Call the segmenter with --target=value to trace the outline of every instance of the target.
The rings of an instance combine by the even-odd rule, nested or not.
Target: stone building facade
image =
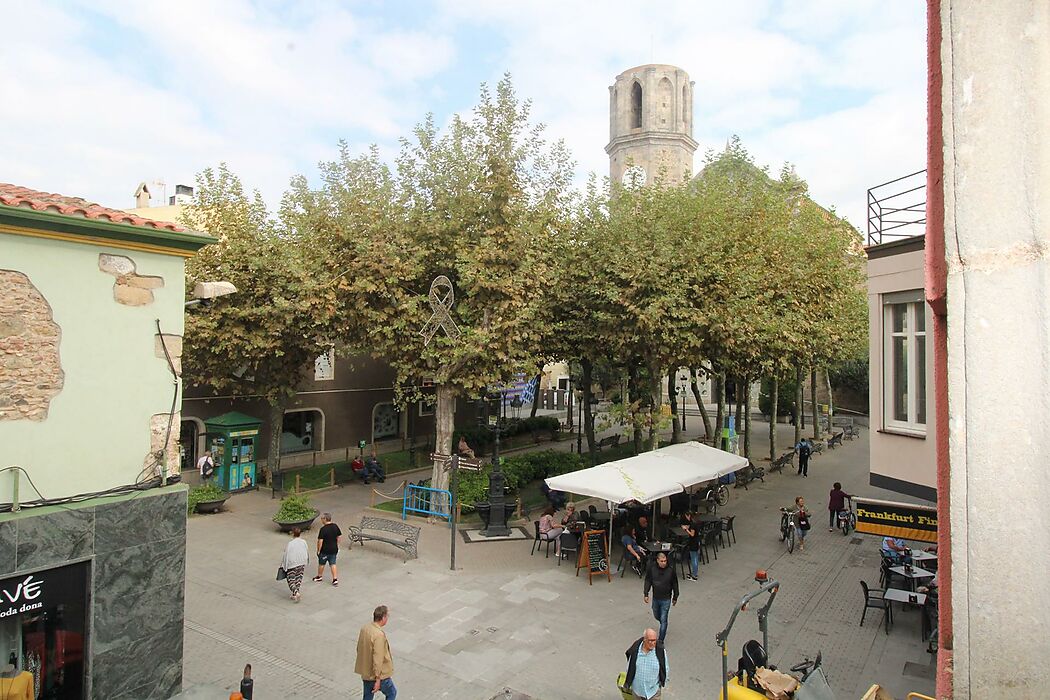
[[[693,84],[684,70],[665,64],[648,64],[629,69],[620,74],[610,88],[610,140],[605,149],[610,158],[610,178],[616,183],[643,185],[654,181],[679,182],[693,175],[693,157],[698,145],[693,138]]]
[[[0,362],[0,649],[6,664],[13,655],[17,673],[31,678],[36,698],[168,698],[181,690],[185,559],[186,487],[166,484],[176,465],[185,259],[215,239],[81,200],[0,183]]]

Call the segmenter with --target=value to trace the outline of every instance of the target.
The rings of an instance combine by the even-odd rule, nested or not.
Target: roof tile
[[[52,211],[69,216],[78,216],[90,219],[107,220],[115,223],[176,232],[185,232],[185,228],[173,223],[156,221],[102,206],[79,197],[71,197],[53,193],[47,193],[7,183],[0,183],[0,205],[11,207],[25,207],[40,211]]]

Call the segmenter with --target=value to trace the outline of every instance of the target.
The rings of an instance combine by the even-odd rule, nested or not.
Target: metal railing
[[[449,520],[451,526],[451,494],[449,490],[431,488],[408,483],[404,491],[402,514],[402,520],[406,519],[408,513],[437,517]]]
[[[924,169],[875,186],[867,190],[867,237],[869,245],[877,245],[895,240],[924,235],[926,220],[926,170]]]

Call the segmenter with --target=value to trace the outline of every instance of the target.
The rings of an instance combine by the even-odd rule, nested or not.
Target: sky
[[[432,112],[439,125],[476,104],[480,83],[492,84],[509,71],[519,96],[532,100],[534,118],[547,126],[547,138],[564,140],[574,156],[581,185],[589,173],[608,175],[608,88],[625,69],[650,62],[682,67],[694,82],[694,137],[700,144],[694,167],[700,169],[705,151],[722,148],[731,134],[739,135],[758,163],[777,173],[786,161],[809,183],[812,197],[865,230],[866,189],[925,167],[925,4],[909,0],[708,0],[644,2],[545,0],[356,0],[182,0],[175,2],[0,0],[5,29],[0,51],[0,181],[85,198],[116,208],[130,208],[138,182],[164,181],[171,195],[175,184],[193,184],[196,172],[224,161],[274,208],[292,176],[316,177],[318,162],[335,159],[340,139],[357,152],[377,143],[384,158],[393,160],[400,138]]]

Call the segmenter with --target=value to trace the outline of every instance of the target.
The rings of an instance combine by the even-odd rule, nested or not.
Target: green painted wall
[[[170,411],[174,383],[165,361],[154,356],[156,318],[166,334],[183,335],[184,258],[180,257],[0,233],[0,268],[24,273],[51,305],[54,321],[61,328],[60,357],[65,376],[63,389],[51,402],[47,419],[41,422],[25,420],[0,420],[0,468],[20,464],[47,499],[94,491],[136,482],[150,447],[150,416]],[[115,277],[99,270],[98,261],[101,252],[128,257],[135,262],[138,274],[161,276],[165,287],[154,290],[154,302],[137,308],[116,303],[113,293]],[[12,477],[9,472],[0,474],[0,502],[11,502]],[[19,497],[25,502],[38,497],[23,477]],[[179,426],[177,419],[172,428],[177,441]]]

